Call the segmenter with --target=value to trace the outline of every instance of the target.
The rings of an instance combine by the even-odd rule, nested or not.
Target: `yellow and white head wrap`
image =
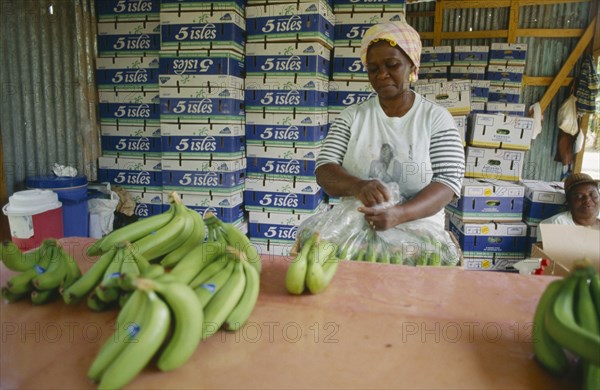
[[[393,21],[374,25],[367,30],[364,35],[361,42],[361,59],[364,65],[366,65],[367,59],[367,50],[371,44],[380,40],[385,40],[389,42],[391,46],[398,46],[404,51],[415,66],[414,74],[414,82],[417,79],[420,62],[422,43],[419,35],[417,31],[405,21]]]

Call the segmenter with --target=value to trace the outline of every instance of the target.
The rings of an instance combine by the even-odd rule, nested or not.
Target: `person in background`
[[[566,198],[566,211],[557,214],[540,222],[540,224],[551,224],[578,225],[600,230],[600,196],[598,186],[598,181],[593,179],[590,175],[583,173],[574,173],[567,177],[564,183],[564,187]],[[538,229],[538,241],[542,241],[540,232]]]
[[[315,174],[317,182],[329,196],[344,197],[353,196],[365,205],[359,209],[373,229],[386,230],[409,221],[428,218],[443,228],[444,224],[444,208],[455,196],[459,197],[465,168],[463,143],[453,118],[447,109],[410,90],[410,83],[417,80],[421,51],[420,35],[405,20],[374,25],[366,31],[361,43],[361,59],[367,70],[369,81],[377,95],[360,103],[347,107],[333,122],[317,159]],[[372,207],[392,199],[385,182],[394,182],[399,185],[402,197],[409,200],[386,209]],[[378,170],[386,174],[374,174],[378,161],[386,151],[385,169]],[[389,162],[393,156],[393,165]]]

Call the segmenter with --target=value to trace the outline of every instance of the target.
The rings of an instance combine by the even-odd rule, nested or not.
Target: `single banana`
[[[175,213],[170,222],[154,232],[132,243],[135,249],[145,257],[149,262],[168,253],[181,245],[188,237],[191,233],[191,230],[185,231],[187,221],[190,217],[185,210],[185,206],[180,203],[175,203]]]
[[[246,283],[244,270],[241,262],[236,262],[232,274],[226,283],[215,295],[208,303],[204,309],[204,322],[202,328],[202,339],[206,339],[219,330],[231,312],[237,305],[244,292]]]
[[[130,258],[134,260],[137,264],[138,268],[142,273],[151,265],[149,261],[143,256],[138,252],[135,250],[135,246],[131,243],[129,242],[125,242],[126,246],[126,258]]]
[[[108,266],[105,271],[101,281],[97,285],[94,290],[97,298],[106,303],[110,303],[118,299],[120,291],[122,268],[125,261],[126,254],[122,243],[117,243],[114,247],[114,255],[112,261]]]
[[[565,280],[559,291],[557,296],[550,310],[546,313],[545,320],[546,329],[552,338],[565,348],[573,353],[595,365],[600,365],[600,334],[595,334],[585,329],[578,325],[575,319],[575,312],[574,303],[578,279],[573,271]]]
[[[161,266],[172,268],[188,253],[199,244],[204,241],[205,233],[205,226],[201,215],[196,211],[186,207],[185,209],[190,217],[187,223],[191,224],[191,233],[187,240],[183,244],[166,255],[161,260]],[[185,229],[190,229],[187,225]]]
[[[60,294],[62,295],[65,288],[67,288],[72,285],[75,281],[81,277],[81,271],[77,263],[72,256],[65,251],[61,246],[59,253],[63,258],[63,260],[66,264],[67,268],[67,274],[66,274],[62,284],[59,289]]]
[[[206,307],[207,304],[226,283],[231,276],[236,264],[235,260],[229,260],[224,267],[206,280],[198,282],[198,284],[192,284],[192,286],[197,295],[199,301],[202,307]]]
[[[32,282],[35,277],[44,273],[49,265],[51,257],[46,254],[34,267],[10,278],[7,282],[7,288],[11,293],[16,294],[28,293],[34,289],[33,282]]]
[[[188,285],[178,282],[166,284],[152,280],[153,287],[164,300],[172,311],[174,324],[172,335],[157,361],[158,368],[163,371],[169,371],[178,368],[187,362],[197,348],[201,340],[203,319],[203,309],[194,291]]]
[[[93,311],[97,312],[101,312],[106,310],[110,308],[111,304],[103,301],[99,298],[95,292],[96,291],[93,291],[87,295],[86,301],[87,307]]]
[[[546,370],[555,375],[560,376],[565,375],[569,367],[569,363],[566,355],[561,345],[556,342],[548,333],[545,327],[545,317],[548,310],[550,310],[564,281],[561,279],[551,282],[546,288],[539,299],[534,315],[532,333],[532,341],[534,353],[537,360]]]
[[[113,247],[107,252],[100,256],[90,269],[86,272],[70,286],[63,291],[63,300],[68,304],[76,303],[94,288],[101,281],[106,270],[113,260],[115,252],[115,248]]]
[[[139,324],[140,330],[136,337],[137,342],[130,342],[106,369],[97,388],[102,389],[109,389],[122,388],[132,380],[147,364],[158,350],[166,337],[170,326],[170,315],[168,306],[154,291],[145,291],[148,302],[148,307]]]
[[[165,226],[170,222],[174,215],[174,207],[171,203],[171,207],[163,213],[138,220],[113,231],[96,242],[86,250],[88,256],[94,256],[103,254],[112,248],[116,243],[126,241],[133,242],[149,235]]]
[[[238,303],[237,304],[227,317],[225,321],[225,327],[227,330],[234,331],[239,329],[246,323],[256,304],[258,299],[260,287],[260,276],[254,267],[253,267],[245,260],[241,260],[245,275],[246,281],[244,291]]]
[[[218,228],[221,229],[223,235],[228,245],[240,251],[245,253],[248,262],[260,273],[262,268],[260,255],[254,245],[250,240],[247,235],[232,224],[223,222],[213,215],[216,219]]]
[[[134,254],[130,249],[129,243],[123,243],[123,246],[116,249],[121,252],[122,259],[122,263],[119,274],[119,280],[118,287],[124,288],[122,281],[127,277],[133,278],[137,278],[141,273],[139,266],[139,261]]]
[[[579,275],[577,285],[577,293],[575,309],[575,315],[577,323],[584,329],[594,334],[600,334],[600,322],[599,317],[600,313],[596,311],[590,288],[587,275]],[[600,366],[592,364],[588,361],[582,358],[583,386],[584,389],[600,389]],[[592,274],[592,279],[596,276]],[[596,353],[600,353],[600,350]]]
[[[298,295],[304,292],[306,285],[306,278],[308,266],[308,254],[310,251],[318,236],[317,234],[313,234],[305,241],[300,251],[289,266],[286,273],[285,285],[287,290],[289,293]]]
[[[147,300],[144,294],[141,290],[135,290],[126,304],[122,308],[116,320],[114,334],[105,341],[95,358],[87,373],[88,378],[97,383],[106,369],[110,364],[126,346],[128,342],[136,342],[140,327],[138,322],[145,311]]]
[[[38,305],[48,303],[53,300],[58,296],[58,290],[54,288],[50,290],[33,290],[30,295],[31,303]]]
[[[193,280],[196,275],[211,263],[224,254],[225,254],[226,244],[221,242],[216,242],[210,243],[206,242],[196,246],[178,262],[176,266],[171,270],[170,274],[175,276],[183,283],[188,284]]]
[[[34,267],[45,255],[48,248],[49,244],[55,241],[54,239],[43,240],[39,247],[31,251],[23,253],[17,245],[11,241],[3,241],[0,255],[0,259],[8,269],[19,272],[23,272]]]
[[[22,299],[26,296],[27,296],[27,293],[11,293],[7,287],[2,287],[1,292],[2,297],[7,301],[10,303],[13,303],[18,301]]]
[[[590,293],[594,304],[596,309],[596,313],[600,316],[600,276],[596,273],[590,277]]]
[[[55,289],[59,287],[67,276],[69,269],[66,259],[61,255],[59,247],[51,247],[48,251],[48,255],[50,260],[48,267],[44,273],[37,276],[32,279],[32,283],[37,290],[46,290]]]
[[[130,298],[133,293],[132,291],[121,291],[118,298],[118,302],[119,308],[123,308],[129,300]]]
[[[194,276],[192,280],[188,283],[191,287],[195,289],[200,285],[219,272],[229,264],[230,260],[228,254],[223,254],[203,268],[198,274]],[[174,275],[177,277],[179,275]]]
[[[110,278],[97,285],[93,291],[99,300],[106,303],[110,303],[118,300],[120,293],[120,278]]]

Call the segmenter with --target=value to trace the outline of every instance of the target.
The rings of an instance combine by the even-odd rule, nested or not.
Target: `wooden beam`
[[[579,37],[583,34],[585,30],[581,29],[518,29],[515,33],[516,36],[521,37],[532,37],[555,38],[570,38]]]
[[[508,35],[507,39],[508,43],[516,43],[517,34],[516,34],[519,24],[519,13],[520,9],[518,4],[518,0],[511,0],[510,7],[509,19],[508,30]]]
[[[544,112],[567,76],[570,72],[577,61],[583,53],[590,42],[593,35],[597,19],[594,16],[594,18],[579,40],[576,46],[571,53],[551,84],[542,97],[540,101],[541,110]]]
[[[433,46],[437,46],[441,45],[442,36],[443,12],[444,14],[445,2],[436,1],[435,8],[434,28],[433,35]]]
[[[519,5],[522,6],[529,6],[550,5],[555,4],[576,3],[587,3],[593,1],[597,1],[595,0],[519,0]]]
[[[547,86],[551,85],[554,79],[553,77],[548,77],[530,76],[524,75],[522,81],[522,86]],[[561,87],[566,87],[570,85],[573,79],[572,77],[566,77],[562,83]]]
[[[442,34],[441,38],[446,39],[469,39],[492,38],[508,38],[508,30],[490,30],[488,31],[478,30],[476,31],[472,31],[450,32],[446,32]]]
[[[460,8],[464,9],[469,8],[496,8],[509,7],[512,0],[481,1],[483,0],[443,0],[440,2],[444,3],[444,7],[447,9],[455,9]],[[440,3],[439,0],[436,5]]]

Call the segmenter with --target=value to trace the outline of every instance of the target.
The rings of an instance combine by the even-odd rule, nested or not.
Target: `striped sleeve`
[[[430,156],[433,174],[432,181],[441,183],[446,185],[452,189],[458,198],[460,198],[462,182],[465,170],[465,157],[463,144],[457,129],[449,129],[447,130],[438,132],[432,136],[430,146]]]
[[[343,161],[351,135],[350,124],[338,117],[332,124],[322,146],[316,161],[316,168],[327,163],[335,163],[342,166]]]

